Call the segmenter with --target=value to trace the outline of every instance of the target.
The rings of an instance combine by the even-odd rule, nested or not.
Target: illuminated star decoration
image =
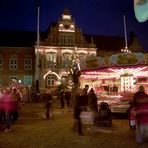
[[[148,0],[134,0],[134,8],[135,16],[139,23],[140,22],[144,22],[148,20]]]

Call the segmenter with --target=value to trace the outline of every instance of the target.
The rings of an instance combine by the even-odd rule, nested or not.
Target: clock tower
[[[72,18],[71,14],[70,14],[68,9],[65,9],[64,12],[61,17],[59,23],[59,32],[75,32],[75,24]]]

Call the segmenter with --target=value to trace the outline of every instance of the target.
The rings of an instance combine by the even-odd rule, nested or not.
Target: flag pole
[[[128,49],[127,39],[127,35],[126,22],[125,14],[123,14],[124,27],[124,31],[125,41],[125,48]]]
[[[39,35],[40,27],[40,9],[39,0],[37,0],[37,45],[36,50],[37,48],[36,53],[36,89],[38,93],[39,91],[39,48],[40,34]]]

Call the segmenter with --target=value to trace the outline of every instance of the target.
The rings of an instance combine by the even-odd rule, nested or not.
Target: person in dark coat
[[[65,102],[64,101],[65,97],[64,90],[61,90],[60,96],[59,96],[61,107],[62,110],[64,107]]]
[[[85,85],[85,88],[83,90],[83,94],[85,99],[85,103],[84,101],[86,108],[88,105],[88,93],[89,85]]]
[[[80,135],[84,136],[82,135],[84,135],[82,131],[82,125],[80,117],[81,112],[85,110],[85,99],[83,90],[79,89],[76,96],[75,100],[74,111],[74,117],[75,121],[74,126],[74,130],[78,129],[79,136]]]
[[[94,112],[98,112],[98,108],[97,101],[98,99],[95,93],[94,92],[93,88],[89,91],[88,96],[88,106],[90,110]]]
[[[18,118],[20,114],[19,115],[19,110],[21,99],[21,98],[20,94],[19,94],[17,89],[13,87],[12,90],[11,94],[13,99],[14,112],[13,110],[12,114],[13,118],[13,124],[17,119],[18,121]]]
[[[134,94],[133,101],[133,105],[135,109],[136,119],[136,124],[137,122],[136,127],[137,125],[136,132],[136,142],[139,143],[143,142],[147,137],[148,139],[148,95],[146,94],[143,86],[139,86],[139,90]]]
[[[67,107],[71,107],[70,106],[71,92],[70,91],[66,91],[65,95],[65,99],[67,103]]]
[[[46,91],[44,95],[45,102],[46,114],[46,119],[49,119],[51,114],[52,98],[52,96],[50,92],[48,91]]]
[[[93,112],[94,117],[94,121],[93,121],[95,125],[95,120],[97,120],[98,114],[98,108],[97,101],[98,99],[93,89],[93,88],[89,91],[88,96],[88,107],[91,112]]]

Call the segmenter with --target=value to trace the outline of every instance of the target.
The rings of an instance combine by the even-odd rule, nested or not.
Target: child
[[[133,106],[131,106],[129,112],[129,125],[131,130],[135,131],[136,127],[136,121],[135,110]]]

